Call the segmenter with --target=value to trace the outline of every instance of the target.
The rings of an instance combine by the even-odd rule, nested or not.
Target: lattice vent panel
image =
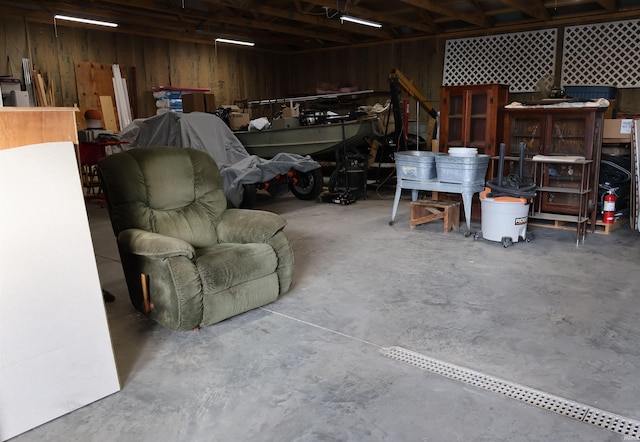
[[[622,21],[570,27],[566,27],[563,45],[562,85],[601,85],[614,86],[618,88],[627,88],[640,87],[640,41],[638,37],[640,33],[640,20]]]
[[[548,29],[536,31],[495,35],[491,36],[446,40],[443,85],[480,84],[492,83],[509,84],[511,92],[531,92],[552,86],[555,69],[557,40],[557,29]]]

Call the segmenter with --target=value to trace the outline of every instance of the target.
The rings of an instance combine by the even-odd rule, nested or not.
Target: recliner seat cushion
[[[221,244],[196,250],[196,266],[201,276],[203,288],[203,294],[206,296],[214,294],[239,284],[266,276],[276,272],[278,260],[274,250],[270,245],[262,243],[232,244]]]
[[[252,309],[263,306],[277,299],[278,285],[278,279],[276,274],[272,274],[265,277],[243,283],[212,296],[205,296],[203,299],[203,316],[201,326],[207,326],[216,323]]]

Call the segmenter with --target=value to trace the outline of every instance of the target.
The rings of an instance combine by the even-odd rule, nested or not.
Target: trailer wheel
[[[321,167],[307,172],[303,172],[295,171],[293,179],[289,182],[289,187],[294,196],[301,200],[313,200],[319,196],[323,189],[323,177]]]

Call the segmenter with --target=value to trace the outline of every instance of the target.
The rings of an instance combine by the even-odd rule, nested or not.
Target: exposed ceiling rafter
[[[514,9],[520,11],[529,16],[535,19],[541,20],[545,20],[545,21],[550,19],[550,15],[545,6],[543,0],[532,0],[528,2],[524,2],[516,0],[500,0],[501,3]]]
[[[303,51],[411,41],[436,38],[457,38],[461,36],[486,35],[490,33],[511,32],[546,27],[640,18],[640,0],[488,0],[404,0],[390,1],[368,0],[86,0],[0,0],[0,10],[3,18],[13,17],[38,23],[53,23],[53,14],[77,15],[92,19],[118,22],[120,26],[111,32],[204,43],[212,43],[214,36],[256,40],[256,47],[250,50]],[[380,30],[354,24],[341,24],[339,16],[345,14],[382,23]]]

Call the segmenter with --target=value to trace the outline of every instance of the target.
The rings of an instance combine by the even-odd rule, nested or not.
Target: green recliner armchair
[[[218,167],[207,153],[190,148],[154,147],[133,149],[108,156],[100,161],[98,169],[131,300],[135,308],[166,327],[177,330],[190,330],[210,325],[274,301],[289,289],[293,275],[293,253],[289,242],[283,231],[287,221],[279,215],[265,211],[228,208]]]

